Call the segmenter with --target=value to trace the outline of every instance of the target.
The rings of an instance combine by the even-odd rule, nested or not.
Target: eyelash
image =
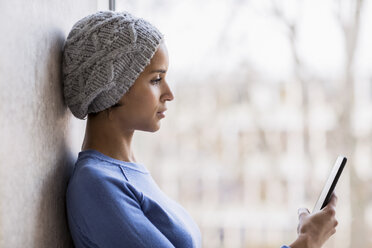
[[[150,81],[154,84],[159,84],[162,79],[161,77],[154,80],[152,80]]]

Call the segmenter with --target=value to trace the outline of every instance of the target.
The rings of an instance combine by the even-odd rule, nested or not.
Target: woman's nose
[[[168,83],[163,84],[165,85],[165,87],[163,95],[163,100],[166,101],[172,101],[174,98],[174,96],[168,84]]]

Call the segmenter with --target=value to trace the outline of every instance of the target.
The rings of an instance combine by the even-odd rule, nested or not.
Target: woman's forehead
[[[151,60],[150,64],[149,64],[148,68],[146,68],[149,72],[150,73],[165,73],[168,67],[168,62],[169,60],[167,51],[165,47],[160,45],[158,49]]]

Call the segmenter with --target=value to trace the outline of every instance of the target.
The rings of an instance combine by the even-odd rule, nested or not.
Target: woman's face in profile
[[[157,131],[160,127],[160,120],[165,117],[166,106],[166,102],[173,100],[174,96],[166,80],[166,75],[169,63],[168,52],[165,44],[162,42],[152,59],[150,63],[139,76],[131,88],[123,96],[118,103],[121,106],[112,109],[112,120],[116,122],[121,130],[137,130],[153,132]]]

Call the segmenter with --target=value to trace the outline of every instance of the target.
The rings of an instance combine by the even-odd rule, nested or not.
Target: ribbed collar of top
[[[113,158],[103,154],[97,150],[89,149],[88,150],[80,151],[78,155],[78,161],[86,157],[93,157],[110,163],[125,167],[129,169],[138,171],[144,173],[149,173],[149,172],[144,165],[138,163],[128,162],[116,159]]]

